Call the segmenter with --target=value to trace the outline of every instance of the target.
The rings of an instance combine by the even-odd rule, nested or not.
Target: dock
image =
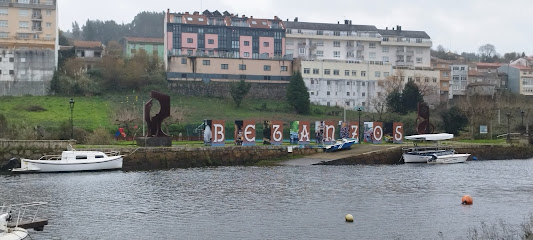
[[[318,153],[301,158],[293,159],[281,162],[280,165],[287,166],[299,166],[322,165],[346,165],[369,164],[395,164],[402,163],[400,159],[402,153],[401,149],[402,145],[380,144],[354,144],[351,149],[342,151]]]

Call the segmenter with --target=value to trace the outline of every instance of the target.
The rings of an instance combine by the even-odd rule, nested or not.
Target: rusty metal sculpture
[[[431,124],[429,120],[430,118],[429,106],[425,103],[422,102],[417,104],[417,112],[418,116],[416,120],[417,132],[419,134],[427,134],[434,133],[435,128],[433,124]]]
[[[169,137],[161,130],[162,121],[166,118],[170,116],[170,96],[155,91],[151,91],[151,99],[144,106],[144,118],[147,123],[148,131],[146,137]],[[155,99],[160,102],[160,111],[154,116],[150,118],[150,112],[152,105],[152,100]]]

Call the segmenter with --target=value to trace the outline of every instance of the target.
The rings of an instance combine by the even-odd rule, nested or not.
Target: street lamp
[[[508,128],[507,137],[506,141],[509,143],[511,142],[510,133],[510,121],[511,113],[508,112],[506,115],[508,120]]]
[[[361,131],[362,133],[361,128],[361,114],[362,110],[360,106],[357,110],[358,112],[358,116],[359,120],[358,121],[358,129],[359,133],[358,134],[358,141],[360,145],[361,143]]]
[[[72,99],[70,99],[69,104],[71,112],[71,119],[70,117],[71,123],[71,139],[75,139],[73,137],[73,110],[75,101]]]
[[[525,112],[526,111],[522,110],[520,111],[521,115],[522,120],[521,118],[522,122],[521,120],[522,123],[521,126],[524,127],[524,118]]]

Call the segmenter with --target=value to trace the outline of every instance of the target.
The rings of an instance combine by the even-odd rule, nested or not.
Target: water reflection
[[[49,205],[47,212],[51,222],[44,232],[32,232],[32,239],[141,239],[152,237],[159,239],[358,239],[430,239],[439,238],[439,231],[447,239],[466,238],[469,227],[478,227],[480,222],[496,223],[501,219],[514,226],[519,225],[531,210],[530,197],[533,193],[532,174],[533,160],[470,162],[466,164],[444,165],[342,166],[276,167],[228,167],[139,172],[106,172],[51,174],[0,175],[2,181],[0,202],[10,203],[36,201],[48,201]],[[474,198],[474,206],[459,205],[462,194],[471,194]],[[354,214],[355,222],[349,225],[343,221],[346,213]]]

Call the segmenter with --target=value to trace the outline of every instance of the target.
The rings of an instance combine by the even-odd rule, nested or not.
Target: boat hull
[[[18,228],[10,229],[10,232],[1,232],[0,235],[0,240],[20,240],[24,239],[28,236],[28,232],[24,229],[20,228],[16,227]]]
[[[19,173],[32,172],[66,172],[89,171],[109,170],[116,169],[121,169],[123,164],[123,160],[122,156],[115,156],[104,159],[81,161],[75,161],[77,162],[69,161],[47,160],[37,160],[21,159],[21,168],[16,168],[11,171]]]
[[[447,154],[449,155],[445,155],[435,156],[428,160],[427,161],[428,164],[441,164],[460,163],[465,163],[471,154]]]
[[[431,159],[431,156],[422,155],[408,154],[403,154],[403,157],[404,163],[427,163],[428,160]]]

